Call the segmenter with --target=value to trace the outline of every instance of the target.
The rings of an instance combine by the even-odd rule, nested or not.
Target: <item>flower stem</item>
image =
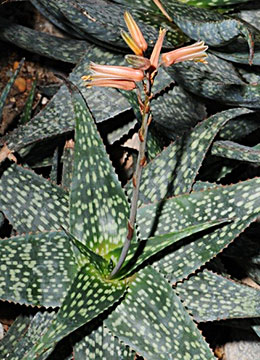
[[[146,163],[146,155],[145,157],[147,135],[148,131],[148,127],[150,122],[150,100],[151,84],[149,78],[147,86],[145,93],[145,100],[143,104],[142,115],[142,122],[141,127],[139,131],[139,138],[140,140],[139,151],[136,168],[133,177],[133,193],[132,198],[129,218],[128,223],[128,233],[123,246],[118,262],[109,276],[109,279],[112,279],[118,273],[122,266],[126,258],[134,233],[134,226],[136,218],[139,193],[140,184],[141,180],[142,170]]]

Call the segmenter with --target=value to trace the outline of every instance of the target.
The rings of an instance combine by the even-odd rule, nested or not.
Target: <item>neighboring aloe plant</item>
[[[151,132],[148,141],[148,159],[154,158],[143,168],[136,222],[138,233],[134,232],[126,259],[111,281],[109,277],[122,252],[130,213],[128,198],[121,186],[96,127],[95,123],[125,112],[131,103],[138,119],[138,101],[134,94],[108,89],[84,89],[80,79],[84,71],[82,64],[110,60],[115,65],[122,65],[122,57],[91,47],[69,79],[81,89],[86,101],[72,84],[71,95],[65,87],[61,88],[51,103],[26,126],[22,126],[4,138],[10,150],[28,154],[37,141],[70,131],[76,118],[74,168],[69,192],[44,179],[28,169],[13,164],[3,172],[0,185],[0,208],[12,225],[17,235],[1,241],[0,253],[1,259],[0,298],[17,303],[48,308],[60,308],[57,312],[40,312],[34,317],[19,317],[0,344],[0,352],[3,358],[15,360],[70,358],[69,354],[60,354],[61,346],[52,351],[57,343],[72,332],[70,338],[74,360],[90,358],[133,359],[136,352],[147,359],[213,359],[214,355],[193,320],[198,322],[259,316],[259,291],[239,284],[205,269],[195,272],[223,250],[259,216],[260,206],[259,177],[227,186],[214,183],[197,181],[198,170],[206,178],[207,170],[201,166],[204,159],[217,168],[217,173],[211,172],[211,181],[217,181],[235,168],[238,163],[233,163],[228,167],[221,161],[214,163],[208,152],[222,157],[250,162],[257,160],[257,149],[243,148],[226,141],[240,133],[244,125],[248,134],[258,126],[254,120],[255,112],[246,108],[229,109],[211,116],[199,123],[187,134],[182,135],[162,151],[156,135]],[[80,16],[78,26],[73,21],[78,8],[66,2],[33,1],[66,30],[73,29],[79,37],[88,31],[101,42],[108,38],[109,47],[116,43],[117,34],[109,24],[107,33],[96,26],[91,12],[86,14],[91,26],[85,24]],[[201,84],[202,96],[217,99],[221,91],[212,92],[204,84],[218,84],[221,70],[229,71],[231,65],[210,55],[208,65],[194,64],[193,82]],[[159,94],[173,82],[162,68],[154,82],[154,96],[151,106],[157,106],[157,116],[167,116],[169,111],[160,111],[160,99],[170,106],[178,106],[185,99],[204,108],[200,102],[184,92],[178,101],[179,89],[175,87],[177,94],[168,92],[166,100]],[[237,105],[239,90],[246,86],[235,73],[230,72],[230,79],[238,85],[226,102]],[[182,83],[185,73],[180,64],[166,70],[172,75],[176,68],[180,68],[180,84],[199,94],[190,79]],[[242,98],[249,107],[257,107],[256,96]],[[218,131],[225,141],[213,143]],[[133,190],[131,184],[126,186],[128,195],[131,200]],[[210,77],[199,77],[204,66]],[[69,156],[63,154],[64,169],[68,169],[66,162]],[[111,109],[111,95],[118,103]],[[68,20],[62,24],[60,14]],[[94,2],[90,10],[97,10]],[[230,120],[230,128],[224,126]],[[122,9],[113,4],[114,9]]]

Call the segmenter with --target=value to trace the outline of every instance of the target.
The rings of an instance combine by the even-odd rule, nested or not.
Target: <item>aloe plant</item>
[[[259,291],[233,281],[223,272],[213,273],[204,266],[238,237],[258,218],[260,209],[259,178],[254,178],[223,186],[223,177],[235,170],[239,162],[247,163],[258,162],[258,145],[252,148],[235,142],[258,128],[256,111],[258,94],[240,78],[232,65],[214,55],[209,55],[209,65],[195,64],[190,71],[183,63],[161,70],[155,80],[151,107],[154,118],[148,138],[147,165],[143,168],[134,234],[124,263],[113,279],[108,278],[120,256],[126,235],[132,195],[132,183],[123,188],[112,165],[96,125],[125,114],[133,107],[138,123],[139,119],[137,97],[133,94],[105,88],[86,89],[80,79],[90,61],[123,65],[123,57],[107,49],[115,46],[118,39],[118,27],[125,27],[120,21],[114,30],[115,18],[105,27],[104,15],[111,5],[120,15],[128,5],[128,1],[102,2],[107,5],[98,16],[96,3],[87,6],[88,22],[75,2],[58,2],[32,1],[42,12],[60,27],[81,39],[90,34],[93,42],[106,46],[107,50],[93,45],[82,52],[84,56],[70,76],[70,81],[79,88],[82,94],[72,85],[72,94],[64,85],[42,111],[26,125],[21,125],[3,139],[11,151],[18,151],[27,165],[23,167],[15,164],[4,167],[0,183],[0,209],[13,226],[14,235],[1,241],[0,254],[0,299],[41,308],[35,316],[19,316],[0,344],[0,353],[4,359],[79,359],[92,358],[134,359],[136,353],[147,359],[214,359],[213,352],[196,325],[200,322],[219,320],[259,317]],[[36,148],[45,145],[37,142],[70,133],[75,128],[74,159],[66,146],[63,156],[63,187],[58,186],[33,172],[28,166],[37,167],[39,162],[30,159]],[[228,106],[239,106],[208,116],[202,98],[195,98],[198,94],[204,98],[216,100]],[[147,19],[142,19],[142,10],[133,14],[143,20],[142,30],[145,34],[156,33],[152,25],[144,25],[152,19],[163,19],[155,6],[151,5]],[[52,164],[52,179],[56,179],[57,150],[52,158],[42,155],[41,164]],[[193,34],[193,20],[183,16],[183,31],[190,26],[184,37]],[[222,15],[217,14],[218,26],[232,38],[234,33],[229,34]],[[219,84],[227,72],[234,91],[227,91],[227,80]],[[168,108],[172,111],[180,128],[175,130]],[[163,149],[168,140],[158,135],[158,131],[175,141]],[[195,121],[190,115],[193,108],[201,109]],[[4,35],[13,30],[12,26],[4,28]],[[142,2],[138,2],[137,11],[147,5]],[[68,61],[78,61],[76,52]],[[182,134],[181,127],[185,125],[189,132]],[[227,97],[221,95],[222,88],[226,90]],[[173,86],[173,78],[180,83]],[[179,9],[191,9],[180,5]],[[242,26],[241,34],[247,33]],[[151,34],[151,43],[156,42]],[[77,24],[76,16],[81,13]],[[176,17],[182,18],[181,11]]]

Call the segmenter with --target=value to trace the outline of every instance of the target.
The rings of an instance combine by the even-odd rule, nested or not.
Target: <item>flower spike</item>
[[[162,54],[161,61],[162,59],[162,64],[166,67],[170,66],[173,64],[189,60],[192,60],[196,62],[201,62],[205,64],[207,63],[205,59],[208,55],[204,52],[209,48],[204,43],[204,41],[200,41],[188,46],[177,49],[167,53]]]

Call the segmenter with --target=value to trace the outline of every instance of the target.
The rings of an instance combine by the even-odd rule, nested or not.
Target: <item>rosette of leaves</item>
[[[223,249],[259,216],[260,204],[259,179],[255,178],[229,186],[211,185],[205,186],[203,191],[192,191],[194,181],[203,159],[216,134],[227,121],[250,111],[246,109],[231,109],[211,117],[196,126],[190,134],[172,144],[146,166],[144,170],[137,224],[139,235],[134,237],[129,253],[121,270],[114,279],[109,279],[109,275],[119,256],[126,235],[129,209],[128,199],[117,178],[95,124],[94,119],[83,98],[77,91],[73,89],[72,100],[76,121],[76,138],[73,177],[69,193],[28,170],[16,165],[10,166],[2,175],[0,187],[0,209],[13,225],[18,235],[1,241],[0,256],[1,260],[0,299],[28,305],[59,309],[55,315],[26,320],[28,331],[20,329],[19,321],[14,325],[24,339],[19,342],[12,335],[11,329],[0,349],[5,359],[51,359],[59,351],[58,343],[71,333],[74,359],[85,359],[95,354],[96,358],[134,359],[134,351],[148,359],[214,359],[213,354],[186,308],[191,308],[197,322],[217,319],[259,316],[259,292],[231,282],[223,276],[205,272],[197,275],[193,273]],[[214,311],[207,317],[210,300],[205,292],[214,294]],[[249,299],[238,311],[237,301],[231,301],[234,297]],[[183,285],[175,285],[183,280]],[[190,291],[194,286],[198,291]]]

